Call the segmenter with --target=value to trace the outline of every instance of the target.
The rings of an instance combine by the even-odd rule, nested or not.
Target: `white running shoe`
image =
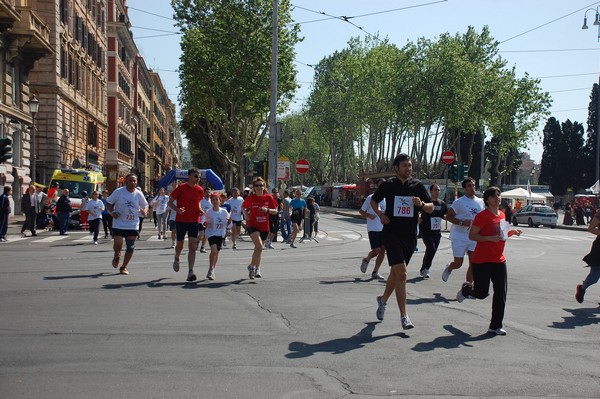
[[[429,273],[429,269],[427,268],[420,271],[420,276],[424,279],[429,279],[430,277]]]
[[[260,267],[256,267],[258,268],[255,268],[255,273],[254,271],[255,278],[262,278],[261,272],[260,271]]]
[[[249,279],[254,279],[255,275],[255,267],[252,265],[248,265],[247,270],[248,268],[249,275]]]
[[[488,333],[490,333],[503,336],[507,334],[507,333],[503,328],[499,328],[494,330],[494,329],[489,328],[488,331]]]
[[[446,283],[452,271],[448,268],[450,267],[451,263],[447,263],[444,270],[442,274],[442,280]]]
[[[213,270],[213,268],[209,268],[209,270],[206,277],[207,277],[207,279],[211,280],[215,280],[214,268]]]
[[[383,321],[386,308],[386,303],[383,302],[383,296],[377,296],[376,300],[377,300],[378,307],[376,312],[376,316],[378,320]]]
[[[401,317],[401,321],[403,329],[406,330],[414,328],[414,326],[407,315]]]

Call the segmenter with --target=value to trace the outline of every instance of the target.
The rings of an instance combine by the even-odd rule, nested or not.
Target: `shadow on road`
[[[314,344],[310,344],[296,341],[289,344],[290,353],[284,355],[288,358],[293,359],[308,357],[313,355],[319,352],[335,354],[341,354],[350,351],[362,348],[367,344],[375,342],[382,339],[397,336],[404,338],[408,338],[407,334],[401,333],[391,334],[373,337],[372,334],[376,326],[380,322],[368,322],[364,328],[356,334],[347,338],[339,338]]]
[[[580,327],[597,324],[600,324],[600,320],[597,316],[600,312],[600,306],[595,308],[587,308],[567,309],[563,308],[563,310],[572,314],[572,316],[567,316],[563,318],[564,320],[560,322],[554,322],[548,326],[552,328],[563,329],[573,329],[577,327]]]
[[[476,336],[472,336],[450,325],[445,325],[444,329],[450,332],[453,335],[439,337],[430,342],[424,342],[416,345],[411,349],[418,352],[425,352],[432,351],[439,348],[450,349],[456,349],[462,346],[467,347],[472,347],[471,342],[483,341],[495,337],[495,335],[486,332],[486,333]]]
[[[362,279],[364,278],[357,278],[345,280],[322,280],[318,283],[328,285],[336,284],[353,283],[366,283],[374,281],[380,281],[385,284],[385,280],[380,280],[374,279],[369,276],[369,277]]]
[[[237,285],[246,280],[242,279],[228,282],[210,282],[206,279],[192,282],[181,281],[173,282],[162,282],[163,280],[167,280],[171,278],[160,278],[160,279],[143,282],[136,282],[117,284],[106,284],[101,288],[109,289],[132,288],[146,286],[150,288],[169,287],[180,287],[185,289],[208,288],[220,288],[233,285]]]
[[[407,304],[411,304],[419,305],[417,304],[439,303],[450,303],[455,300],[450,300],[446,298],[440,293],[433,293],[433,297],[423,298],[419,298],[415,299],[407,298]]]
[[[118,273],[100,273],[88,275],[76,275],[54,276],[46,276],[45,275],[44,280],[54,280],[73,279],[93,278],[92,279],[103,277],[110,276],[112,276],[120,273],[116,272]]]

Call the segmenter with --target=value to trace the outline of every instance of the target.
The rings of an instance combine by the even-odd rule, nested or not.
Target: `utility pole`
[[[278,0],[273,0],[273,22],[272,53],[272,64],[271,87],[271,97],[269,126],[269,155],[268,159],[269,163],[268,176],[268,181],[272,184],[267,184],[269,187],[269,192],[275,187],[277,187],[277,112],[278,72],[277,66],[278,54]]]

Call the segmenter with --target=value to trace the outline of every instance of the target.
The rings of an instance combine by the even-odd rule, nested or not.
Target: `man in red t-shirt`
[[[249,279],[261,278],[260,267],[261,257],[263,246],[263,241],[267,239],[269,231],[269,214],[276,215],[278,212],[278,206],[276,201],[273,196],[265,192],[265,183],[263,179],[259,177],[253,181],[254,193],[249,195],[244,201],[242,205],[242,210],[247,223],[248,232],[254,244],[254,248],[251,263],[248,267],[249,275]]]
[[[175,221],[176,225],[177,244],[175,250],[175,256],[173,264],[174,271],[178,272],[180,268],[180,260],[179,260],[186,234],[188,235],[189,248],[188,259],[188,265],[189,269],[187,281],[195,281],[196,277],[193,271],[195,261],[198,232],[198,225],[199,219],[203,212],[200,206],[200,202],[204,196],[204,190],[198,183],[200,180],[200,171],[196,168],[192,168],[188,170],[188,181],[178,186],[170,195],[168,206],[177,213]]]

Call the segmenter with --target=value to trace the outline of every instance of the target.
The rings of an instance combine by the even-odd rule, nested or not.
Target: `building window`
[[[97,126],[96,124],[92,122],[88,122],[88,128],[87,141],[88,145],[92,145],[93,146],[98,147],[98,131]]]
[[[124,154],[130,156],[132,155],[131,148],[131,142],[130,138],[123,134],[119,134],[119,151]]]

